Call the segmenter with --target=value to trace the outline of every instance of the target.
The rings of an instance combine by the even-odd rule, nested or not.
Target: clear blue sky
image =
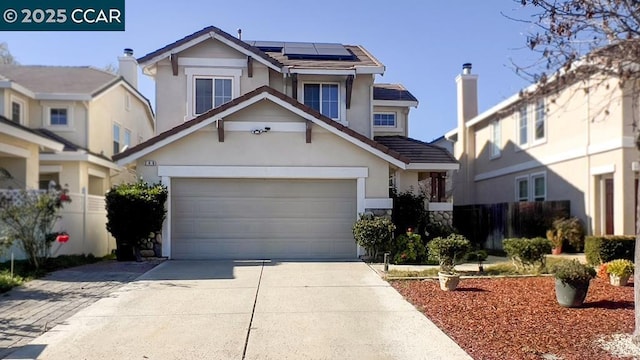
[[[505,0],[366,1],[356,0],[293,1],[259,0],[230,1],[199,0],[166,1],[126,0],[126,32],[0,32],[0,40],[8,43],[11,52],[21,64],[67,65],[89,65],[103,67],[109,64],[117,65],[117,58],[125,47],[133,48],[137,57],[144,55],[209,25],[214,25],[232,34],[240,27],[243,31],[243,39],[321,42],[334,42],[363,45],[386,66],[386,73],[375,81],[404,84],[420,101],[418,108],[411,110],[409,136],[429,141],[442,135],[456,125],[456,97],[455,78],[464,62],[473,62],[473,72],[479,75],[479,106],[481,112],[512,95],[528,84],[511,69],[510,58],[522,64],[530,63],[536,57],[524,47],[527,31],[532,30],[531,25],[506,19],[501,12],[517,18],[527,18],[528,9],[522,9],[517,1]],[[141,75],[140,90],[154,102],[154,87],[151,79]]]

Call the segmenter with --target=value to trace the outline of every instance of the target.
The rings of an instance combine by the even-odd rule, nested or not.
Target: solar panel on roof
[[[312,43],[292,43],[284,42],[284,55],[291,56],[313,56],[318,55],[317,51]]]
[[[318,43],[314,43],[315,47],[317,51],[318,55],[331,56],[335,56],[339,57],[343,56],[348,57],[352,56],[350,52],[341,44],[334,44]]]
[[[274,41],[245,41],[250,45],[258,48],[262,51],[267,52],[280,52],[284,46],[284,42]]]

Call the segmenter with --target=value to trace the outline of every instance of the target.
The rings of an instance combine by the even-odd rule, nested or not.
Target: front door
[[[614,235],[614,188],[613,179],[605,179],[605,199],[604,203],[605,225],[605,235]]]

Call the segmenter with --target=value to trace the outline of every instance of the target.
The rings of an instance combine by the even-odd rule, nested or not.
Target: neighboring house
[[[116,182],[135,179],[135,172],[119,166],[110,157],[155,135],[154,115],[149,102],[136,88],[138,68],[132,53],[128,52],[120,58],[120,75],[89,67],[0,65],[0,114],[13,122],[12,132],[19,129],[30,134],[30,138],[19,144],[12,143],[11,133],[3,129],[0,133],[0,149],[8,149],[8,154],[23,153],[19,158],[26,158],[27,170],[22,169],[16,160],[0,156],[0,167],[8,171],[14,178],[13,184],[2,183],[3,187],[34,189],[46,189],[52,183],[58,184],[68,189],[72,199],[71,203],[65,206],[59,228],[70,233],[72,240],[60,249],[60,253],[92,253],[96,255],[104,255],[114,247],[105,227],[104,193]],[[39,143],[32,139],[46,139],[47,143]],[[32,156],[39,146],[39,154]],[[27,150],[19,151],[16,146]]]
[[[358,213],[389,214],[393,206],[388,190],[395,185],[399,190],[418,189],[422,179],[439,181],[448,171],[459,168],[457,162],[444,150],[407,137],[409,109],[419,103],[408,91],[399,85],[374,85],[375,76],[384,73],[385,67],[361,46],[335,44],[262,41],[242,41],[215,27],[208,27],[138,59],[144,71],[155,79],[158,136],[113,157],[121,167],[134,164],[139,174],[147,181],[162,181],[169,189],[168,212],[163,233],[163,254],[172,258],[353,258],[359,255],[351,232]],[[452,205],[434,194],[441,202],[431,203],[432,208],[450,210]]]
[[[516,94],[478,115],[477,94],[477,75],[471,74],[471,64],[464,64],[463,73],[456,78],[458,89],[458,127],[446,134],[447,139],[455,141],[455,155],[462,167],[454,176],[454,198],[456,205],[481,204],[521,201],[570,200],[571,214],[582,219],[589,234],[635,234],[636,187],[638,176],[638,153],[635,147],[633,127],[633,111],[637,111],[637,104],[632,104],[629,87],[620,88],[618,80],[593,78],[565,85],[560,90],[545,96],[526,97]],[[525,91],[536,89],[535,85]]]

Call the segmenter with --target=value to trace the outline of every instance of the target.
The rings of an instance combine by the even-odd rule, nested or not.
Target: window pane
[[[308,106],[317,111],[320,111],[320,84],[304,84],[304,103]]]
[[[213,79],[196,79],[195,88],[195,104],[196,108],[195,110],[196,114],[201,114],[211,109],[213,100]]]
[[[333,119],[337,119],[339,116],[339,111],[338,104],[339,106],[338,95],[338,85],[332,84],[322,84],[322,109],[321,113],[326,116]]]
[[[67,119],[67,109],[51,109],[50,112],[50,124],[53,125],[66,125],[68,124]]]
[[[395,114],[374,114],[374,126],[396,127]]]
[[[537,201],[545,201],[546,189],[545,177],[543,176],[538,176],[534,178],[534,200]]]
[[[21,106],[20,104],[16,102],[12,102],[12,121],[19,123],[20,123],[21,119]]]
[[[496,156],[500,155],[501,149],[501,126],[499,121],[494,121],[492,124],[492,133],[491,154],[492,156]]]
[[[526,108],[522,108],[520,109],[519,120],[519,145],[523,145],[527,143],[527,135],[528,137],[527,128],[527,113]]]
[[[130,146],[131,144],[131,133],[129,130],[125,130],[124,135],[123,145],[126,146]]]
[[[215,89],[214,106],[217,107],[227,102],[231,101],[232,97],[232,79],[215,79]]]
[[[119,153],[120,149],[120,126],[114,123],[113,128],[113,152],[114,154]]]
[[[535,137],[536,140],[543,139],[545,136],[545,112],[544,103],[540,102],[542,103],[538,103],[536,110],[536,114]]]
[[[517,180],[518,188],[518,201],[528,201],[528,181],[526,180]]]

